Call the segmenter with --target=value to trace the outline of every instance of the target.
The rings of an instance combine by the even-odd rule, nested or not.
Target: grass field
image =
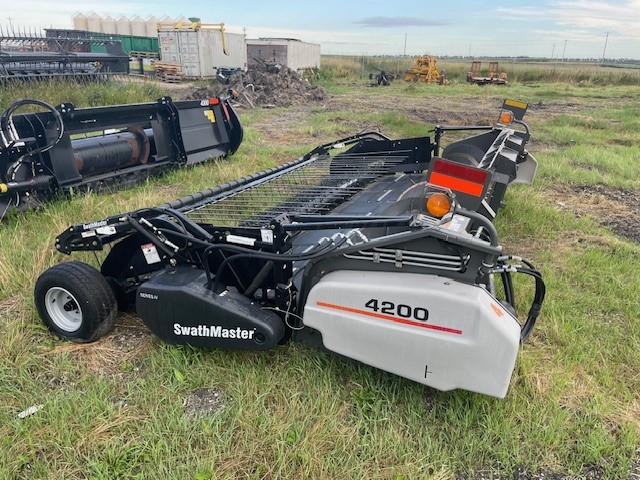
[[[500,69],[508,74],[509,81],[521,84],[548,83],[560,82],[585,86],[640,85],[640,67],[636,64],[605,65],[576,62],[544,62],[522,59],[501,59],[499,63]],[[321,80],[331,83],[366,78],[371,73],[375,74],[381,69],[393,74],[399,74],[403,77],[404,72],[412,68],[415,58],[327,56],[323,58],[319,76]],[[452,59],[437,59],[437,68],[445,73],[451,83],[465,83],[467,74],[471,66],[471,61]],[[488,76],[489,59],[481,59],[481,76]]]
[[[447,87],[396,83],[387,88],[367,88],[364,81],[335,75],[322,81],[333,95],[325,104],[307,108],[240,111],[246,130],[245,142],[231,159],[179,171],[120,192],[61,199],[42,210],[14,216],[0,226],[0,478],[173,478],[202,480],[216,478],[382,478],[386,479],[575,478],[631,479],[640,476],[640,267],[640,246],[630,226],[639,220],[628,199],[640,198],[640,87],[636,85],[569,82],[528,85],[516,82],[504,88],[454,84]],[[541,163],[535,186],[511,188],[496,226],[507,251],[527,256],[544,272],[548,299],[530,341],[523,346],[507,397],[499,400],[463,391],[439,392],[378,370],[290,343],[269,352],[234,352],[165,345],[150,335],[134,315],[121,315],[115,332],[95,344],[78,346],[54,339],[39,322],[32,299],[33,282],[45,268],[68,258],[54,251],[53,238],[69,225],[152,205],[291,159],[325,141],[375,125],[392,136],[426,134],[437,117],[471,118],[487,105],[495,109],[505,95],[532,103],[528,118],[534,137],[529,149]],[[32,96],[56,103],[73,100],[76,106],[153,100],[163,93],[156,85],[50,86],[42,84],[32,91],[21,88],[0,90],[0,107],[20,96]],[[205,388],[216,401],[193,409]],[[34,405],[42,408],[22,420],[17,414]],[[607,221],[617,213],[629,211],[620,223]],[[95,263],[90,255],[73,257]]]

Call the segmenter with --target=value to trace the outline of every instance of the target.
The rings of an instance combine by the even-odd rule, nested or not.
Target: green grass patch
[[[52,80],[50,81],[40,81],[8,83],[0,87],[0,109],[4,110],[16,100],[24,98],[31,98],[44,101],[56,105],[64,102],[73,103],[76,108],[85,107],[122,104],[153,101],[161,97],[165,94],[163,89],[156,83],[148,82],[149,83],[127,81],[89,82],[78,83],[61,80]]]
[[[551,180],[588,185],[604,184],[620,188],[638,189],[640,185],[640,164],[636,161],[640,154],[640,138],[638,134],[640,124],[639,107],[626,105],[584,111],[578,114],[558,115],[549,121],[536,123],[533,127],[535,138],[555,146],[552,152],[540,158],[544,165],[542,176]]]

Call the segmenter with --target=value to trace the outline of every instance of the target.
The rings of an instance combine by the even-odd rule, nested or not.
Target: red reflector
[[[441,174],[436,172],[432,172],[428,183],[448,188],[454,191],[468,194],[473,196],[480,197],[482,194],[484,188],[483,184],[472,182],[447,175]]]
[[[434,159],[432,170],[428,181],[433,184],[448,188],[455,191],[478,197],[482,196],[487,178],[489,174],[487,171],[473,167],[450,162],[440,159]]]
[[[220,99],[218,98],[211,98],[209,101],[209,105],[218,105],[220,103]]]
[[[441,159],[434,159],[434,163],[432,171],[455,177],[484,185],[485,182],[488,175],[487,171],[473,167],[445,161]]]

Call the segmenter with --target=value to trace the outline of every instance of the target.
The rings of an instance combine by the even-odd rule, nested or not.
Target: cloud
[[[534,18],[549,20],[560,27],[575,27],[583,29],[602,30],[611,30],[620,35],[634,36],[640,28],[640,16],[636,13],[640,8],[640,0],[628,0],[615,4],[591,0],[556,0],[548,4],[545,8],[535,7],[498,8],[497,11],[504,19],[529,21]]]
[[[378,16],[374,17],[370,17],[355,21],[353,23],[368,27],[385,27],[383,28],[392,27],[417,26],[437,26],[446,25],[450,22],[443,21],[422,19],[411,17],[391,17]]]
[[[497,9],[497,12],[501,14],[501,18],[517,19],[521,19],[534,17],[543,17],[548,15],[548,11],[535,7],[523,6],[525,7],[501,7]]]

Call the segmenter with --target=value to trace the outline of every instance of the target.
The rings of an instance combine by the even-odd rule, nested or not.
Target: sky
[[[322,54],[355,55],[401,54],[414,55],[427,53],[440,56],[525,56],[555,58],[629,58],[640,59],[640,0],[514,0],[510,1],[460,0],[296,0],[202,0],[179,2],[171,0],[26,0],[9,2],[5,0],[0,11],[0,27],[6,32],[7,28],[72,28],[72,16],[77,13],[119,16],[198,17],[205,23],[225,23],[228,32],[245,33],[248,38],[269,37],[297,38],[307,42],[320,43]]]

